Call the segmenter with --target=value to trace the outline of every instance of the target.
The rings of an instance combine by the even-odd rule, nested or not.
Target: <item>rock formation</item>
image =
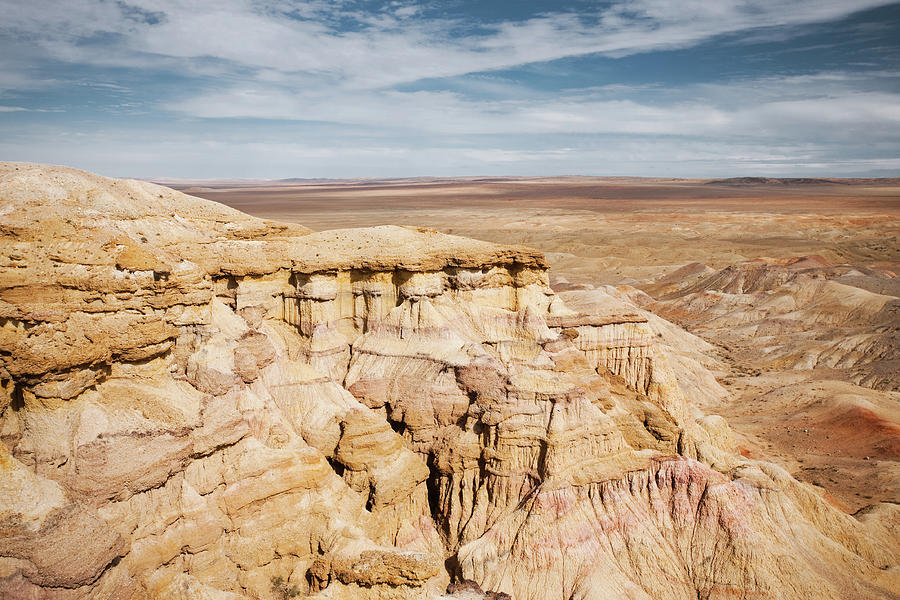
[[[549,288],[546,262],[538,252],[395,226],[321,232],[265,221],[148,183],[110,180],[70,169],[6,162],[0,168],[0,586],[3,598],[372,598],[512,598],[516,600],[634,598],[893,598],[898,588],[900,509],[883,503],[851,517],[773,464],[742,458],[723,419],[700,414],[691,399],[704,367],[666,352],[651,318],[614,299],[589,312],[572,308]]]
[[[763,258],[733,264],[717,271],[698,264],[686,266],[641,287],[652,296],[636,291],[631,294],[643,307],[677,323],[716,345],[723,361],[716,365],[733,395],[702,398],[704,408],[725,414],[739,432],[744,451],[753,455],[765,454],[789,468],[799,478],[822,486],[848,510],[858,510],[874,501],[900,502],[900,407],[897,402],[900,379],[900,281],[891,270],[830,263],[819,254],[781,259]]]

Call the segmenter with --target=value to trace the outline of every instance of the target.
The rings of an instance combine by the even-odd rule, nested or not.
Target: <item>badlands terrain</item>
[[[854,180],[744,178],[721,180],[562,177],[558,178],[501,178],[365,181],[181,182],[175,186],[257,216],[301,223],[316,230],[392,223],[432,227],[441,231],[501,243],[524,244],[544,251],[551,268],[551,286],[569,302],[587,302],[611,293],[685,328],[712,345],[695,348],[718,381],[705,381],[694,400],[704,411],[725,415],[737,434],[742,453],[777,461],[799,479],[824,487],[834,502],[852,513],[875,501],[900,501],[900,404],[900,352],[898,304],[900,273],[900,179]],[[684,339],[663,337],[660,342],[676,352]]]
[[[4,598],[317,599],[551,599],[896,598],[900,587],[900,507],[897,503],[897,193],[887,182],[820,183],[587,180],[366,182],[183,187],[243,211],[142,181],[109,179],[63,167],[0,162],[0,596]]]

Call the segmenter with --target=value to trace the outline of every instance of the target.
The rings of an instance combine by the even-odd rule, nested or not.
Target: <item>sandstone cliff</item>
[[[690,398],[703,366],[684,367],[684,355],[670,360],[649,317],[612,300],[587,311],[570,309],[548,286],[547,266],[539,252],[393,226],[312,233],[302,228],[264,221],[148,183],[110,180],[70,169],[8,163],[0,166],[0,588],[4,598],[383,598],[477,597],[486,589],[520,600],[611,598],[893,598],[897,592],[900,510],[886,503],[849,517],[775,465],[741,458],[722,418],[701,416]]]

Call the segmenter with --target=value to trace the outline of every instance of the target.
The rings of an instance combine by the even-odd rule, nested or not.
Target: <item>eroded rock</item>
[[[899,553],[891,524],[899,518],[896,506],[882,505],[854,519],[776,467],[739,456],[724,419],[700,415],[690,400],[701,366],[684,379],[642,315],[614,309],[572,311],[549,287],[545,261],[538,252],[399,227],[309,233],[301,228],[260,221],[227,208],[142,182],[115,181],[68,169],[9,163],[0,166],[0,240],[9,259],[0,266],[0,591],[10,597],[276,598],[289,592],[323,598],[655,598],[659,597],[890,598]]]

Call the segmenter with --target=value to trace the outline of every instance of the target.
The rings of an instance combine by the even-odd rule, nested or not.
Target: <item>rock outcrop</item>
[[[695,333],[741,351],[743,363],[758,370],[823,368],[845,371],[848,379],[869,388],[894,391],[900,390],[900,377],[896,377],[900,356],[900,285],[893,274],[845,265],[833,266],[817,255],[787,259],[762,259],[731,265],[718,271],[689,271],[683,268],[644,288],[658,299],[649,306],[653,311],[668,319],[677,321]]]
[[[722,418],[701,416],[645,314],[613,304],[593,313],[572,309],[549,288],[545,259],[536,252],[396,226],[312,233],[300,227],[267,222],[148,183],[111,180],[68,169],[8,162],[0,168],[0,591],[8,598],[348,598],[653,598],[892,598],[898,587],[898,509],[886,503],[850,517],[776,466],[740,457]]]
[[[733,395],[705,399],[702,405],[725,415],[741,434],[739,442],[747,455],[768,456],[789,468],[797,477],[825,487],[830,495],[848,510],[859,510],[875,500],[900,502],[900,411],[896,400],[900,381],[900,282],[893,272],[859,265],[831,264],[819,255],[777,259],[765,258],[733,264],[717,271],[690,264],[641,287],[648,293],[638,297],[642,306],[689,329],[693,333],[717,345],[724,364],[717,365]]]

